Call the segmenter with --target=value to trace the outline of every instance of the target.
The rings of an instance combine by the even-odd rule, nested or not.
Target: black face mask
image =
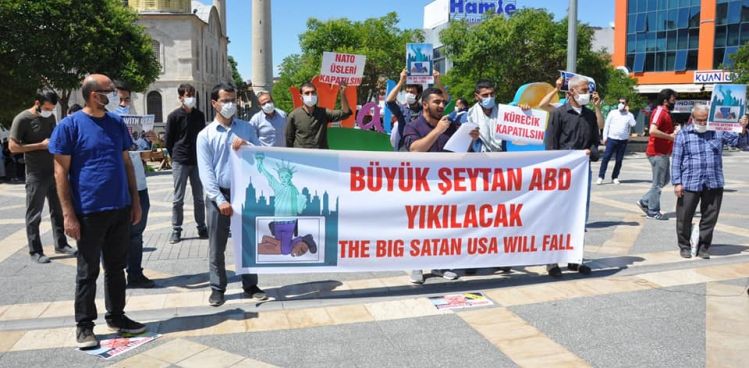
[[[675,103],[668,102],[670,103],[667,104],[669,111],[672,111],[674,109],[675,105]]]

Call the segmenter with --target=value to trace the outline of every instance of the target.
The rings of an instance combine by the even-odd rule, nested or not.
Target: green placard
[[[332,127],[327,129],[328,143],[330,149],[341,150],[372,151],[393,151],[388,135],[386,134],[373,131],[349,128]]]

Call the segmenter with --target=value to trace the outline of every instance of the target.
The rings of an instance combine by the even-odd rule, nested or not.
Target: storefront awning
[[[650,85],[641,85],[635,86],[635,90],[639,93],[643,94],[648,93],[658,93],[662,90],[667,88],[672,89],[678,93],[689,93],[710,92],[713,90],[714,84],[654,84]]]

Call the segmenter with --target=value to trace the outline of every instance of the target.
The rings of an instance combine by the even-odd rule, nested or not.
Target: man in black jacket
[[[599,157],[598,145],[600,141],[599,127],[596,113],[586,107],[592,100],[595,105],[600,104],[600,98],[594,91],[591,95],[589,88],[589,81],[585,78],[577,76],[569,80],[569,89],[567,93],[567,103],[559,107],[551,113],[546,135],[546,150],[585,150],[591,161],[597,161]],[[588,265],[569,263],[567,268],[584,274],[588,274],[592,271]],[[557,264],[547,265],[549,276],[557,277],[561,276],[561,270]],[[588,189],[588,207],[590,200],[591,173],[589,168]],[[586,207],[586,223],[588,213]]]
[[[170,237],[170,244],[181,242],[184,197],[188,178],[192,189],[194,208],[194,216],[197,226],[199,239],[208,239],[208,234],[205,221],[205,208],[203,196],[203,188],[199,176],[197,162],[196,144],[198,133],[205,127],[206,123],[204,114],[196,108],[195,89],[191,84],[181,84],[178,88],[179,99],[182,105],[168,115],[166,126],[166,147],[172,159],[174,190],[172,216],[173,231]]]

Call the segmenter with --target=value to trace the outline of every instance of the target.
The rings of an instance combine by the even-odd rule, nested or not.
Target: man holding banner
[[[400,75],[399,83],[391,90],[386,99],[386,106],[393,115],[397,119],[397,123],[392,127],[390,140],[395,150],[399,150],[402,146],[401,136],[403,137],[405,126],[410,122],[417,119],[422,114],[422,107],[420,101],[423,90],[422,84],[406,84],[408,76],[408,72],[405,67]],[[437,88],[442,89],[440,79],[440,74],[436,69],[433,73],[434,85]],[[397,101],[397,96],[405,84],[405,103],[401,106]]]
[[[317,106],[317,90],[314,84],[307,82],[300,87],[303,102],[302,106],[293,110],[287,117],[287,125],[285,130],[286,142],[286,147],[328,149],[327,134],[327,128],[329,123],[343,120],[349,117],[352,113],[345,95],[345,90],[347,86],[346,82],[340,82],[340,98],[341,110],[330,110]]]
[[[546,150],[584,150],[593,162],[599,159],[598,145],[600,138],[596,113],[585,107],[590,101],[589,82],[585,77],[577,76],[570,79],[567,94],[567,103],[554,110],[551,115],[546,134]],[[568,269],[588,275],[591,271],[589,266],[581,264],[569,263]],[[546,267],[550,276],[560,277],[562,272],[558,264],[551,264]],[[586,213],[586,223],[589,210],[591,175],[589,166]]]
[[[232,148],[231,143],[236,139],[256,145],[261,144],[248,122],[234,118],[236,111],[236,91],[233,86],[223,83],[214,87],[211,93],[211,103],[216,112],[214,121],[201,130],[197,138],[197,160],[200,178],[206,195],[206,207],[209,242],[209,283],[212,290],[209,299],[210,306],[221,306],[225,301],[224,295],[227,285],[227,280],[225,264],[225,252],[230,229],[230,220],[233,214],[230,191],[232,170],[230,158]],[[257,286],[258,278],[256,274],[241,274],[244,296],[257,300],[267,300],[266,293]]]

